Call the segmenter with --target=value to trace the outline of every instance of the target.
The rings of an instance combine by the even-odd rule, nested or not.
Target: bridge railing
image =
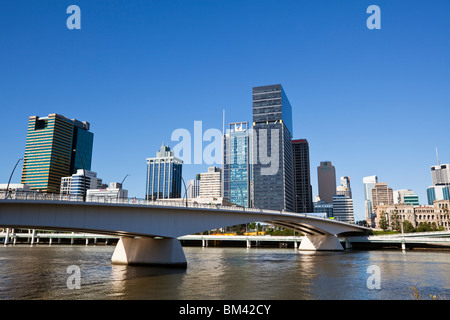
[[[81,202],[85,201],[89,203],[104,203],[113,204],[136,205],[180,207],[216,209],[234,211],[240,211],[273,214],[281,214],[289,212],[278,210],[273,210],[254,208],[250,208],[239,206],[232,206],[209,203],[201,203],[190,200],[186,203],[186,199],[169,200],[150,200],[139,198],[124,198],[113,196],[106,196],[88,195],[84,200],[82,195],[48,193],[32,191],[14,191],[10,192],[0,192],[0,199],[23,200],[28,200],[33,201],[37,200],[54,201],[58,201]],[[305,216],[327,219],[328,218],[310,214],[298,214]]]

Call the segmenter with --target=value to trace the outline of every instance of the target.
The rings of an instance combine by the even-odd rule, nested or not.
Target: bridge
[[[288,228],[305,235],[299,247],[300,250],[343,250],[338,237],[369,234],[372,230],[364,227],[305,214],[229,206],[194,204],[186,206],[183,202],[151,201],[139,199],[89,198],[84,202],[78,198],[55,195],[22,195],[18,194],[10,198],[0,200],[0,226],[4,228],[29,229],[81,232],[109,235],[120,237],[111,259],[113,264],[151,264],[186,267],[187,262],[178,238],[218,228],[256,222],[260,222]]]

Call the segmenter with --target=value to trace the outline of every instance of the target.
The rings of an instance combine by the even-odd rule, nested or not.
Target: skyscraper
[[[335,168],[330,161],[324,161],[320,162],[320,166],[317,167],[318,181],[319,197],[321,201],[325,201],[327,203],[333,203],[333,197],[336,193],[336,181]]]
[[[174,156],[174,151],[171,151],[169,146],[161,145],[160,151],[156,152],[156,157],[147,159],[146,197],[147,200],[181,198],[182,172],[182,161]]]
[[[376,183],[374,187],[371,192],[372,192],[372,203],[374,207],[374,210],[377,205],[387,205],[394,204],[393,192],[392,188],[388,188],[387,183]]]
[[[350,178],[346,176],[340,178],[341,185],[336,188],[336,194],[339,195],[343,195],[351,199],[352,198],[352,194],[350,184]]]
[[[354,219],[353,200],[349,197],[345,195],[334,195],[333,198],[333,215],[336,220],[348,223],[354,223]]]
[[[312,212],[314,211],[312,197],[312,189],[310,175],[309,146],[306,139],[299,139],[295,140],[292,140],[293,154],[294,189],[294,194],[295,212],[303,213]]]
[[[199,196],[200,180],[200,174],[196,175],[196,179],[189,180],[187,184],[187,198],[195,198]]]
[[[372,196],[372,190],[375,186],[376,183],[378,183],[378,178],[375,174],[371,176],[365,177],[363,179],[364,190],[365,208],[365,218],[368,224],[372,226],[372,217],[375,213],[373,209]]]
[[[292,146],[292,108],[282,86],[278,85],[274,85],[262,86],[253,88],[253,110],[252,145],[252,174],[254,207],[265,209],[294,211],[293,161]]]
[[[224,135],[223,170],[223,197],[230,202],[241,206],[248,207],[250,206],[250,180],[251,176],[250,171],[249,151],[250,149],[248,123],[246,122],[239,122],[235,123],[231,123],[228,132]]]
[[[439,185],[450,185],[450,164],[439,164],[435,166],[431,166],[431,168],[432,182],[434,186]]]
[[[222,198],[222,193],[221,189],[222,183],[222,170],[217,167],[209,167],[207,172],[200,174],[199,193],[199,197],[204,198]]]
[[[93,142],[93,133],[89,131],[90,127],[89,123],[67,118],[61,115],[55,114],[50,114],[46,117],[30,116],[28,124],[28,129],[22,176],[22,183],[29,185],[31,189],[37,189],[45,192],[54,193],[60,193],[61,178],[75,173],[79,169],[91,170],[91,166]]]

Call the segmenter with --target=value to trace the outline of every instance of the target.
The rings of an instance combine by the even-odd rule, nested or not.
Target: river
[[[414,299],[414,292],[410,287],[415,287],[422,299],[429,299],[429,295],[436,295],[436,299],[448,299],[450,295],[450,251],[415,251],[387,250],[302,253],[295,249],[255,248],[184,247],[188,265],[186,270],[151,267],[111,265],[110,259],[115,246],[93,245],[33,245],[0,246],[0,300],[71,300],[75,299],[92,300],[136,299],[165,300],[331,300],[383,300]]]

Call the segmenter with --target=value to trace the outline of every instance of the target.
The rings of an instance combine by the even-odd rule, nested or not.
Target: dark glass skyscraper
[[[171,151],[169,146],[162,145],[160,151],[156,152],[156,157],[152,158],[147,158],[146,200],[168,199],[175,198],[181,198],[182,172],[182,161],[174,156],[174,151]]]
[[[295,212],[302,213],[314,212],[312,197],[312,189],[310,175],[309,146],[306,139],[298,139],[292,140],[293,152],[293,162],[294,180]]]
[[[91,166],[93,142],[93,133],[89,131],[90,127],[89,123],[67,118],[57,114],[51,114],[46,117],[33,116],[29,118],[27,137],[22,176],[22,183],[29,185],[31,189],[37,189],[45,192],[54,193],[60,193],[61,178],[76,173],[77,169],[81,169],[90,170]]]
[[[292,108],[288,99],[281,85],[274,85],[262,86],[253,88],[253,112],[252,153],[253,195],[254,207],[265,209],[294,211],[293,161],[292,146]]]

